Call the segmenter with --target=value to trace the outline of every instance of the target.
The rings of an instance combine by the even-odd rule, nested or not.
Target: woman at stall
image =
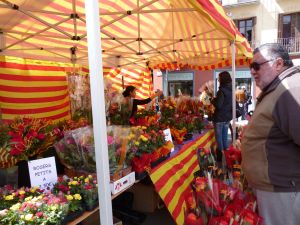
[[[123,96],[125,101],[126,102],[124,103],[128,105],[130,112],[131,110],[130,115],[129,123],[132,124],[132,120],[137,112],[137,106],[140,105],[144,105],[149,103],[156,97],[162,95],[162,92],[159,90],[156,91],[154,95],[152,95],[148,98],[144,99],[137,99],[135,98],[136,94],[136,87],[129,85],[131,86],[127,86],[123,93]]]
[[[215,107],[215,109],[212,120],[214,125],[215,136],[217,143],[217,161],[220,162],[222,161],[222,152],[228,148],[228,132],[229,124],[232,119],[232,80],[230,74],[226,71],[222,71],[219,75],[218,79],[220,84],[219,89],[217,92],[217,96],[212,100],[212,103]]]

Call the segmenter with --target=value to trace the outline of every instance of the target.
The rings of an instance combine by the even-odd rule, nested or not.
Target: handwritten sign
[[[40,159],[36,160],[33,160],[28,162],[28,166],[31,184],[32,187],[36,186],[43,190],[46,189],[52,189],[52,188],[57,181],[57,173],[55,159],[54,157],[49,157],[47,158]]]
[[[171,141],[173,143],[170,129],[169,128],[164,130],[163,131],[163,132],[165,136],[165,140],[167,141]],[[172,153],[174,150],[174,146],[171,150]]]

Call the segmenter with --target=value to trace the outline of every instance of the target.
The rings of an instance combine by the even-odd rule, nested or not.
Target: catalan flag
[[[0,103],[2,114],[2,118],[4,121],[11,120],[18,116],[22,116],[51,119],[55,121],[70,118],[70,103],[66,77],[66,72],[67,68],[73,66],[70,64],[25,59],[13,57],[7,57],[0,56]]]
[[[200,169],[198,165],[196,152],[199,147],[209,147],[215,144],[214,130],[208,130],[208,131],[196,139],[185,145],[181,148],[177,154],[165,162],[161,164],[157,167],[151,172],[150,177],[157,191],[164,202],[169,211],[177,225],[184,225],[184,209],[187,208],[185,204],[185,195],[191,191],[191,184],[193,180],[193,173]]]
[[[2,119],[5,121],[13,120],[16,116],[22,116],[51,119],[57,121],[70,118],[70,100],[68,91],[67,74],[74,69],[72,64],[54,62],[38,60],[31,60],[14,57],[2,56],[0,59],[0,105],[2,113]],[[131,69],[107,68],[103,69],[104,78],[111,80],[114,89],[122,91],[122,79],[125,86],[132,85],[138,87],[137,95],[140,99],[149,97],[153,89],[151,75],[149,70],[137,69]],[[75,65],[75,69],[80,73],[85,74],[89,73],[88,68],[79,65]]]

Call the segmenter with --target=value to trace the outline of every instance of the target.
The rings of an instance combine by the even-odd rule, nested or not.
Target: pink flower
[[[107,136],[107,141],[109,145],[112,145],[114,141],[114,138],[111,136]]]
[[[43,212],[38,212],[37,211],[36,216],[40,218],[41,217],[43,216]]]

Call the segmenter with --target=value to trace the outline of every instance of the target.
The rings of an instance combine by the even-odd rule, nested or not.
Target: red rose
[[[44,140],[45,139],[45,135],[43,133],[39,133],[37,137],[39,140]]]

